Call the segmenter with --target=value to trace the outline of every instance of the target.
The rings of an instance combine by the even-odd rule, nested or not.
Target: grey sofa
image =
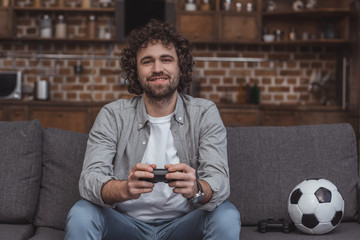
[[[360,239],[360,226],[358,218],[358,171],[355,134],[349,124],[286,127],[250,127],[228,128],[228,148],[231,179],[231,194],[230,199],[237,207],[241,214],[242,224],[241,239],[292,240],[292,239],[343,240]],[[78,183],[88,135],[52,128],[43,129],[37,120],[22,122],[0,122],[0,240],[30,239],[35,240],[52,240],[63,239],[66,215],[73,204],[80,199],[78,191]],[[287,198],[293,187],[303,179],[321,177],[328,179],[337,185],[345,200],[345,216],[342,223],[331,233],[317,237],[303,234],[298,231],[287,234],[277,231],[259,233],[256,229],[257,220],[271,218],[287,218]]]

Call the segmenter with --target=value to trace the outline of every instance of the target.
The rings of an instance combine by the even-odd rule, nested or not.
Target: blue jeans
[[[199,240],[203,239],[212,240],[234,240],[239,239],[241,226],[240,221],[240,215],[236,208],[231,203],[227,201],[223,203],[211,212],[197,209],[183,216],[169,220],[160,220],[150,223],[146,223],[135,219],[120,213],[114,209],[101,207],[85,200],[80,200],[73,206],[68,215],[65,240],[94,239],[103,240],[117,239],[130,240],[134,239],[141,240],[147,240],[151,239],[162,240],[168,239],[175,240]]]

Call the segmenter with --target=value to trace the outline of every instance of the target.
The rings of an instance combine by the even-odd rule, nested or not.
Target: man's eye
[[[163,62],[172,62],[174,60],[171,58],[165,58],[164,57]]]
[[[141,63],[146,65],[151,63],[153,61],[149,60],[145,60]]]

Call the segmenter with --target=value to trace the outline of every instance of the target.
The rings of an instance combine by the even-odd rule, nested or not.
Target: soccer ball
[[[293,189],[289,196],[288,203],[288,211],[291,219],[299,230],[305,233],[312,234],[324,234],[329,232],[335,228],[342,220],[344,213],[344,200],[334,184],[325,179],[310,179],[302,182]]]

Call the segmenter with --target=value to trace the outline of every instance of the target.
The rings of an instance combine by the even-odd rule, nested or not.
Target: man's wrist
[[[200,202],[202,199],[204,195],[204,193],[201,183],[197,180],[196,179],[197,189],[198,189],[195,195],[188,200],[192,201],[195,204]]]

